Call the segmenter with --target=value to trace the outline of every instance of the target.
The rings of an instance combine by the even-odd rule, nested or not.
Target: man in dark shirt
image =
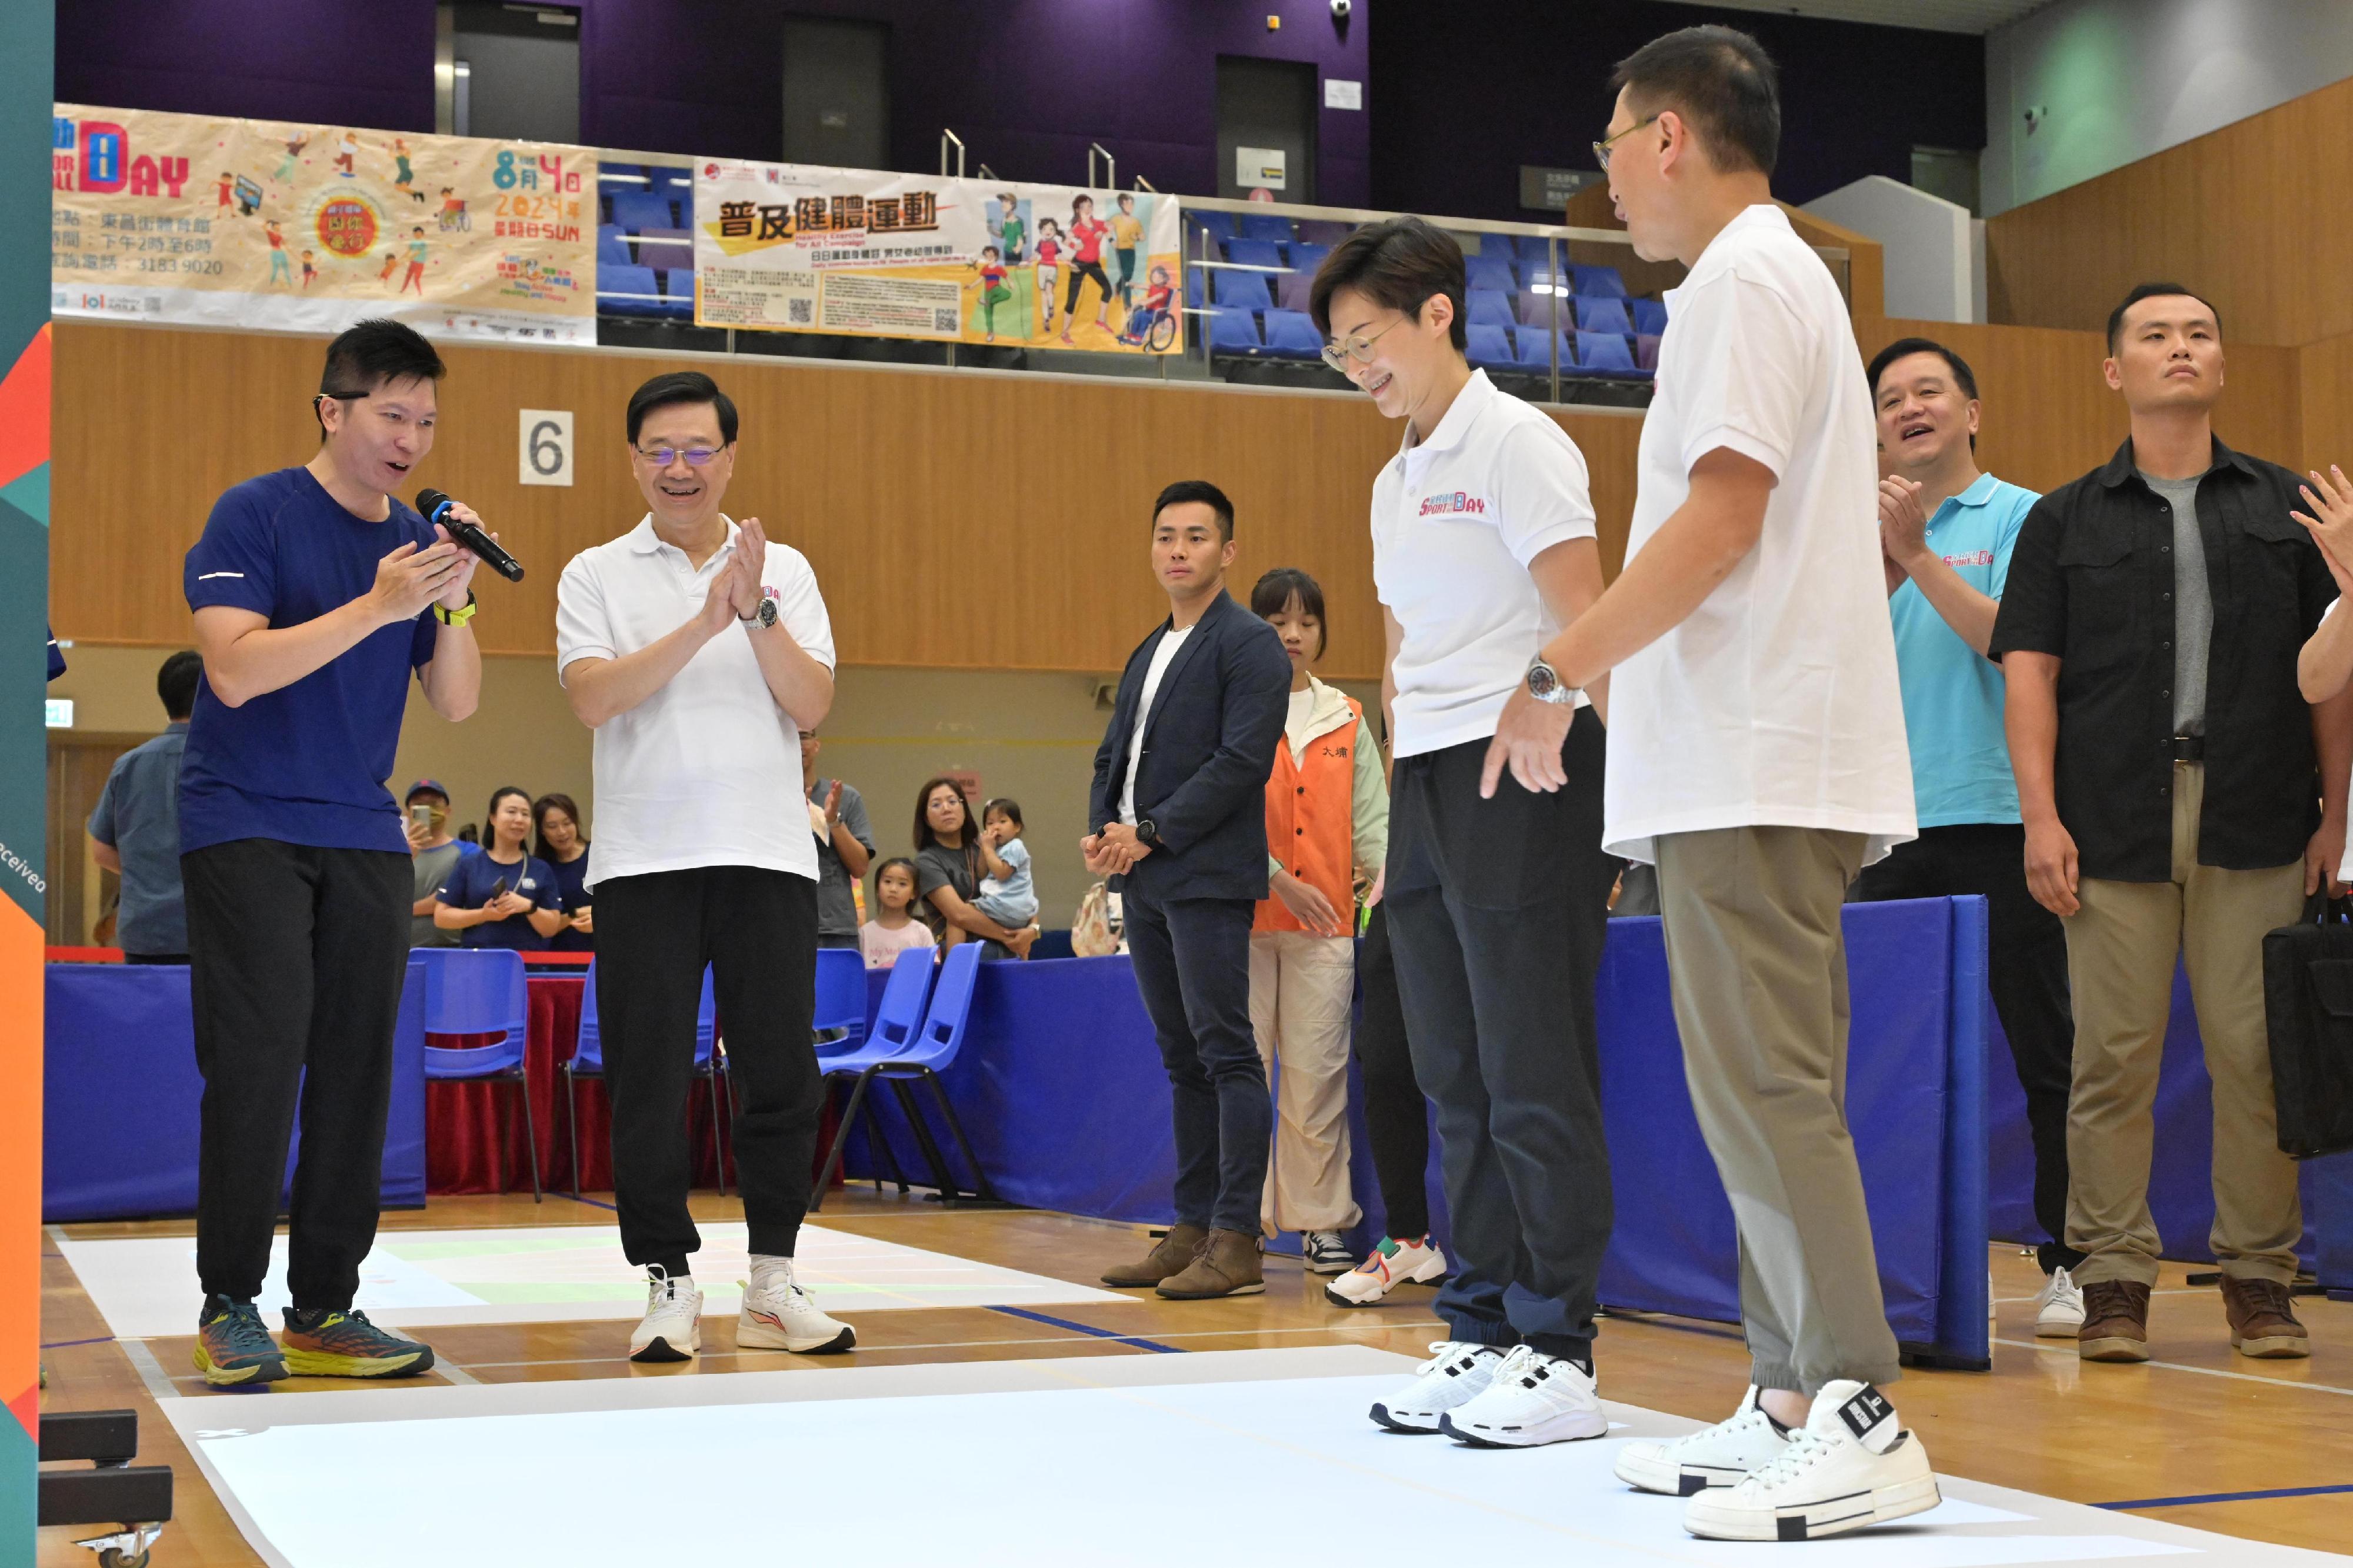
[[[2068,1134],[2071,1187],[2065,1243],[2084,1254],[2083,1360],[2146,1361],[2149,1289],[2157,1278],[2158,1240],[2147,1199],[2157,1085],[2178,952],[2189,975],[2214,1095],[2214,1248],[2233,1346],[2248,1356],[2304,1357],[2309,1342],[2289,1303],[2302,1226],[2295,1164],[2277,1150],[2259,948],[2265,931],[2290,921],[2342,857],[2353,710],[2343,699],[2308,708],[2297,690],[2296,655],[2337,591],[2318,550],[2292,514],[2300,502],[2295,475],[2231,450],[2211,431],[2224,372],[2218,312],[2179,284],[2142,284],[2111,315],[2105,376],[2130,410],[2131,437],[2106,465],[2038,501],[2021,532],[1989,651],[2006,674],[2006,728],[2025,826],[2025,872],[2036,899],[2065,920],[2076,1028]]]
[[[189,961],[180,858],[177,784],[202,659],[194,650],[183,650],[167,658],[158,674],[158,692],[167,716],[165,731],[126,753],[116,761],[87,826],[97,863],[121,879],[116,941],[131,964],[184,964]]]

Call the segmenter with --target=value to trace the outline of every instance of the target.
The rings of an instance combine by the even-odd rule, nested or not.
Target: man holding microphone
[[[203,665],[181,772],[180,812],[196,1057],[204,1078],[196,1247],[205,1299],[194,1361],[209,1384],[247,1385],[294,1375],[412,1376],[433,1365],[430,1349],[377,1329],[351,1306],[375,1232],[395,1027],[407,963],[412,867],[401,816],[387,791],[412,668],[434,710],[455,721],[473,712],[481,676],[470,584],[477,559],[396,497],[432,447],[442,361],[412,328],[380,319],[353,326],[331,343],[314,409],[322,441],[311,462],[244,481],[221,496],[184,569]],[[293,1185],[283,1348],[273,1342],[259,1313],[298,1094],[305,1132]]]

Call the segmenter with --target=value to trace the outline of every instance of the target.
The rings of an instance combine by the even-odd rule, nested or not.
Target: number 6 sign
[[[573,486],[573,465],[574,416],[572,412],[524,409],[520,414],[520,482],[524,485]]]

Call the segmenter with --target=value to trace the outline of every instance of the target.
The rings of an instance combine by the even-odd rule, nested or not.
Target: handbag
[[[2279,1149],[2298,1161],[2353,1149],[2353,905],[2315,894],[2299,922],[2267,932],[2263,942],[2263,972]]]
[[[1104,956],[1117,953],[1120,945],[1118,938],[1111,930],[1109,915],[1109,896],[1105,884],[1099,882],[1092,887],[1083,897],[1071,926],[1071,944],[1073,954],[1080,957]]]

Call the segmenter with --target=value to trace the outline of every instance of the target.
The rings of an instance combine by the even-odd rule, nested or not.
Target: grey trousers
[[[1813,1394],[1836,1378],[1884,1384],[1901,1376],[1898,1346],[1886,1322],[1862,1187],[1843,1106],[1850,1002],[1840,912],[1846,887],[1861,868],[1862,834],[1785,826],[1748,826],[1660,837],[1655,847],[1672,1001],[1696,1115],[1734,1210],[1739,1240],[1741,1310],[1757,1387]]]

